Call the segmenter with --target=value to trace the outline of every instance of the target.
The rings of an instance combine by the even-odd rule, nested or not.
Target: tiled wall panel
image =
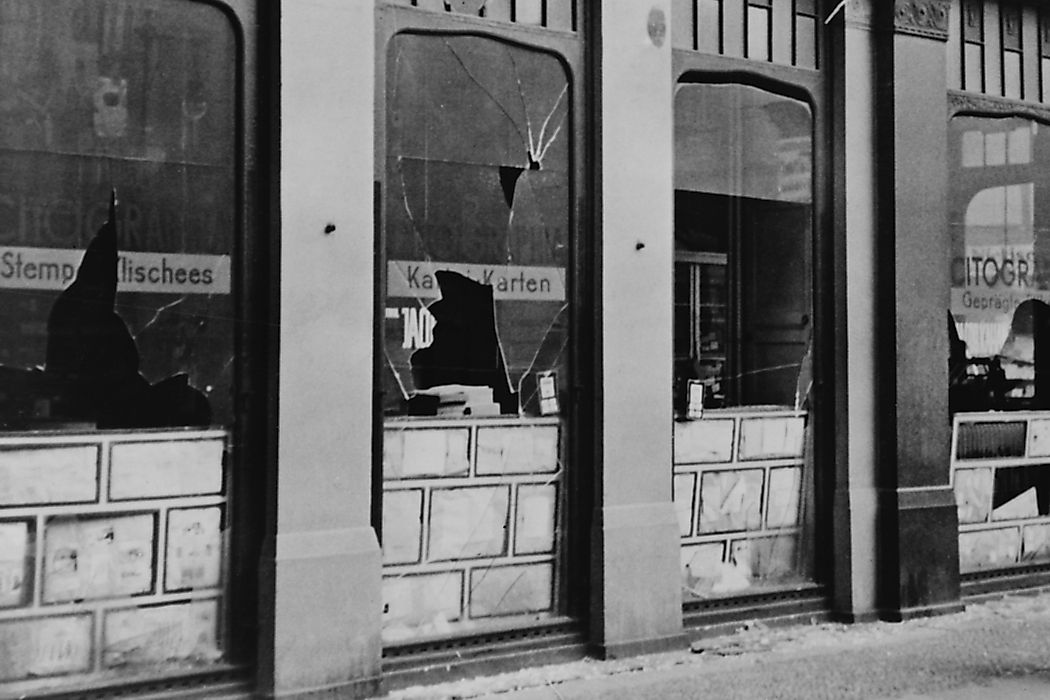
[[[384,583],[384,642],[391,643],[463,630],[494,619],[550,617],[557,609],[555,582],[561,557],[562,476],[559,419],[451,418],[389,421],[385,427],[383,529]],[[422,448],[427,444],[438,456]],[[426,462],[425,469],[412,461]]]
[[[806,413],[794,411],[763,411],[730,410],[707,412],[702,420],[676,421],[674,433],[674,498],[682,539],[682,584],[685,601],[746,591],[754,586],[797,579],[804,574],[799,557],[799,533],[803,525]]]
[[[960,569],[964,573],[985,569],[1009,568],[1021,564],[1050,562],[1050,512],[1044,495],[1050,488],[1050,412],[1011,412],[1007,413],[962,413],[954,416],[952,458],[952,482],[959,518]]]
[[[226,433],[219,430],[177,430],[173,431],[4,434],[0,440],[0,526],[0,683],[18,683],[19,692],[31,693],[60,675],[67,682],[90,681],[100,674],[135,673],[140,664],[155,670],[206,666],[222,659],[222,611],[229,532],[226,526],[228,476],[225,461]]]

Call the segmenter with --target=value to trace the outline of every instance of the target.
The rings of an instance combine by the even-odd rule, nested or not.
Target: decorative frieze
[[[946,0],[896,0],[894,8],[893,27],[896,32],[937,39],[947,41],[948,36],[950,3]]]
[[[843,19],[848,26],[868,29],[876,27],[897,32],[947,41],[948,36],[950,5],[949,0],[896,0],[890,16],[885,11],[891,9],[877,0],[849,0],[835,10],[843,13]]]

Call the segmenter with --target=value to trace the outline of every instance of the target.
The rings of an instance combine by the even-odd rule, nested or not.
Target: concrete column
[[[597,116],[596,121],[599,215],[597,238],[598,260],[598,401],[596,510],[592,534],[592,643],[599,654],[614,657],[683,644],[678,529],[672,501],[672,417],[673,113],[671,69],[670,0],[607,0],[601,3],[591,40],[596,43]]]
[[[882,615],[894,619],[959,609],[958,521],[950,479],[950,425],[948,407],[948,343],[947,316],[950,304],[949,232],[947,225],[947,42],[949,0],[897,0],[878,7],[891,16],[875,18],[885,29],[879,45],[879,192],[880,196],[879,267],[879,377],[880,445],[894,446],[893,453],[879,456],[886,510],[892,513],[883,530],[888,551],[880,591]]]
[[[274,527],[262,566],[263,593],[259,673],[260,691],[271,697],[295,697],[309,693],[331,693],[340,697],[369,696],[378,691],[381,653],[381,556],[375,533],[370,524],[371,496],[373,276],[373,169],[374,3],[339,0],[293,1],[280,3],[279,139],[280,265],[279,391],[277,421],[277,488]]]
[[[837,22],[828,28],[830,43],[829,79],[833,84],[832,118],[834,125],[834,201],[842,204],[835,207],[836,288],[846,292],[836,295],[835,371],[836,405],[845,408],[836,412],[836,458],[835,462],[833,587],[835,612],[846,620],[874,619],[877,615],[876,583],[878,562],[876,558],[878,493],[876,487],[878,459],[876,428],[879,413],[876,398],[876,314],[876,274],[878,229],[876,189],[876,82],[875,41],[871,24],[871,0],[855,0],[843,8]]]
[[[845,619],[898,619],[959,609],[956,507],[949,483],[950,428],[947,401],[947,312],[949,304],[947,205],[946,100],[947,80],[945,47],[949,3],[939,0],[898,0],[894,3],[850,0],[830,29],[835,145],[835,222],[842,242],[836,244],[838,285],[847,292],[837,300],[836,377],[838,416],[834,549],[834,591],[836,612]]]
[[[956,509],[949,481],[950,427],[947,400],[947,319],[950,283],[948,276],[946,97],[946,49],[949,3],[944,0],[850,0],[835,23],[831,68],[833,72],[837,149],[836,229],[845,229],[838,271],[847,296],[837,304],[847,343],[837,351],[838,400],[847,410],[839,419],[837,483],[835,497],[835,599],[837,611],[846,619],[900,619],[960,608]]]

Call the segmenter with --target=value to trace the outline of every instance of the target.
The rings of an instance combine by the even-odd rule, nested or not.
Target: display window
[[[953,412],[1050,407],[1050,336],[1043,340],[1050,307],[1050,280],[1047,276],[1050,237],[1045,233],[1048,220],[1046,188],[1039,171],[1050,162],[1050,132],[1044,124],[1025,118],[984,118],[959,116],[950,121],[950,171],[949,224],[951,239],[951,301],[949,330],[951,341],[950,401]]]
[[[813,115],[808,103],[750,85],[681,83],[675,95],[674,336],[674,394],[675,398],[674,495],[681,529],[683,594],[686,602],[749,592],[812,579],[813,466],[810,413],[813,384]]]
[[[382,542],[384,565],[384,642],[394,643],[540,620],[562,613],[563,518],[566,486],[563,466],[572,383],[570,353],[573,90],[567,65],[557,55],[485,35],[403,33],[394,34],[386,48],[385,183],[383,194],[382,346],[383,446]]]
[[[42,688],[115,682],[213,669],[224,664],[230,518],[229,433],[234,423],[235,317],[233,262],[237,223],[238,41],[232,21],[216,6],[183,0],[0,0],[0,545],[0,694],[33,694]]]
[[[960,569],[965,573],[1050,562],[1050,470],[1046,466],[1046,429],[1050,402],[1050,193],[1044,172],[1050,162],[1050,130],[1044,122],[1015,116],[985,117],[963,115],[952,118],[949,124],[949,227],[951,243],[951,297],[948,322],[949,344],[949,400],[955,423],[952,473],[960,523]]]

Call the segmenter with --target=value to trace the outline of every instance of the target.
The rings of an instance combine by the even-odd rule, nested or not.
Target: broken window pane
[[[674,494],[682,537],[682,582],[685,601],[742,593],[761,587],[804,581],[812,576],[813,470],[811,425],[808,414],[812,384],[812,252],[813,191],[812,114],[807,104],[751,86],[680,84],[675,99],[675,139],[674,386],[675,391]]]
[[[42,4],[31,0],[0,1],[0,160],[0,346],[0,427],[18,429],[75,423],[115,428],[229,423],[232,418],[233,305],[231,283],[231,255],[235,225],[235,37],[216,10],[184,3],[65,0]],[[108,228],[110,194],[115,187],[120,201]],[[116,240],[100,240],[90,257],[84,252],[100,232]]]
[[[213,5],[177,0],[0,0],[0,485],[0,650],[0,695],[35,696],[46,689],[79,696],[82,687],[225,669],[229,574],[228,431],[233,421],[234,303],[231,267],[237,223],[237,37],[225,15]]]
[[[483,37],[400,34],[390,41],[387,66],[386,178],[384,189],[385,301],[382,388],[386,420],[384,444],[384,639],[389,642],[455,632],[498,621],[535,619],[556,614],[561,551],[563,410],[568,400],[570,213],[571,95],[565,66],[556,56]]]
[[[1050,266],[1050,220],[1047,215],[1048,196],[1044,173],[1050,158],[1050,137],[1044,124],[1021,118],[954,117],[950,123],[949,211],[951,295],[948,329],[950,342],[950,405],[952,412],[1048,408],[1050,403],[1050,280],[1045,270]]]
[[[390,46],[387,173],[385,213],[387,295],[385,333],[384,403],[387,413],[435,414],[438,402],[409,401],[425,390],[444,385],[484,386],[493,391],[477,408],[490,413],[540,415],[540,374],[551,372],[555,399],[567,386],[564,363],[567,340],[567,280],[569,213],[569,87],[564,67],[555,57],[478,37],[398,35]],[[555,403],[545,413],[557,413]]]

